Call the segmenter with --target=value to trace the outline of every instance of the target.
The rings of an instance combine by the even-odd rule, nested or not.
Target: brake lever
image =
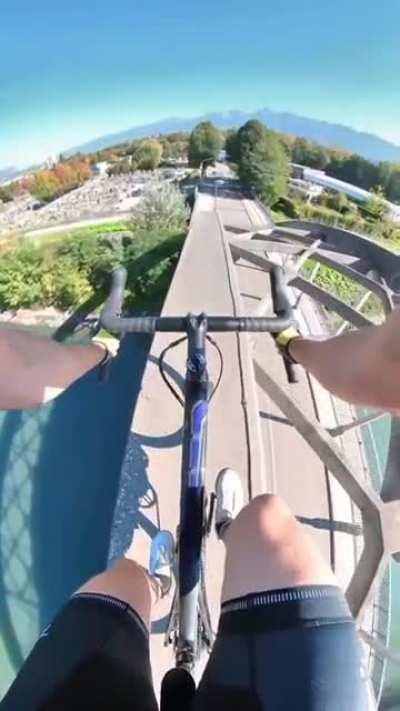
[[[283,358],[285,368],[287,377],[289,384],[299,383],[299,366],[291,362],[284,356],[282,356]]]

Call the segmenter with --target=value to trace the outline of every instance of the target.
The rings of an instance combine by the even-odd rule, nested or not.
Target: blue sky
[[[117,131],[170,116],[194,116],[208,111],[236,109],[253,110],[266,106],[341,123],[378,134],[400,144],[400,0],[322,0],[277,0],[273,5],[265,0],[204,0],[200,2],[173,0],[107,0],[40,0],[3,0],[0,6],[0,165],[25,165],[102,134]]]

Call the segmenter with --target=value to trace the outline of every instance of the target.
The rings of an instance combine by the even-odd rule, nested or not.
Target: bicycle
[[[208,513],[204,487],[204,477],[207,441],[207,415],[210,401],[218,386],[222,376],[223,364],[222,354],[216,342],[209,336],[209,332],[263,332],[278,333],[293,324],[294,320],[282,267],[274,266],[270,273],[272,298],[275,317],[256,318],[252,317],[212,316],[189,314],[183,317],[167,317],[151,316],[126,318],[121,316],[127,273],[122,267],[113,272],[110,292],[100,316],[100,325],[111,332],[121,334],[130,333],[185,332],[186,336],[168,345],[160,355],[159,364],[161,375],[170,389],[184,407],[184,422],[181,469],[180,516],[177,538],[177,552],[178,565],[175,596],[172,604],[166,638],[166,642],[174,645],[176,668],[181,668],[191,673],[204,647],[210,651],[213,640],[213,635],[206,594],[204,575],[205,539],[211,529],[213,510],[213,497]],[[166,352],[187,339],[188,349],[184,399],[176,392],[167,378],[163,366]],[[211,389],[207,368],[206,341],[219,350],[221,369],[215,386]],[[292,364],[285,362],[289,382],[295,381]]]

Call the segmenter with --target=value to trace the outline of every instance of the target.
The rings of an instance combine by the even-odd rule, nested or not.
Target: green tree
[[[223,138],[221,133],[209,120],[198,124],[193,130],[190,136],[188,153],[189,163],[192,167],[199,167],[202,161],[209,159],[216,160],[223,144]]]
[[[379,177],[379,182],[382,186],[387,197],[391,201],[396,202],[400,202],[400,163],[392,163],[388,161],[385,161],[380,163],[378,167]]]
[[[292,161],[313,168],[324,170],[330,161],[329,151],[313,141],[308,140],[300,137],[295,139],[292,148]]]
[[[3,203],[11,202],[14,198],[16,193],[15,192],[15,183],[10,183],[0,187],[0,202],[5,202]]]
[[[47,170],[37,172],[31,181],[29,186],[29,190],[32,196],[43,202],[49,202],[53,200],[61,194],[61,184],[58,178],[53,171]]]
[[[171,143],[186,143],[187,145],[189,138],[189,133],[185,131],[177,131],[166,135],[165,138]]]
[[[375,164],[356,154],[349,155],[333,155],[327,167],[327,173],[341,180],[351,183],[367,190],[378,186],[379,182],[379,169]]]
[[[183,159],[187,157],[188,148],[189,134],[182,132],[177,132],[161,136],[158,139],[162,145],[163,149],[163,160],[176,159]]]
[[[135,163],[130,161],[129,157],[116,162],[108,168],[107,173],[109,176],[118,175],[122,175],[127,174],[134,171],[136,167]]]
[[[239,178],[246,184],[254,188],[261,199],[268,205],[273,205],[279,198],[287,193],[288,183],[290,172],[289,162],[284,148],[276,135],[257,120],[250,120],[240,128],[238,133],[239,151]]]
[[[239,148],[238,133],[236,129],[228,129],[225,139],[225,149],[228,157],[233,163],[238,163],[239,159]]]
[[[139,169],[144,170],[153,170],[159,166],[162,155],[162,145],[157,139],[145,139],[138,144],[133,155],[133,159]]]

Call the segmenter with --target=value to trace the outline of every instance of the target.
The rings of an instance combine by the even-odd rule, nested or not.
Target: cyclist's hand
[[[102,346],[104,350],[108,353],[111,358],[115,357],[118,353],[120,345],[120,340],[110,336],[103,337],[99,336],[95,336],[92,340],[92,343]]]
[[[109,370],[112,360],[117,356],[120,345],[120,340],[113,337],[104,337],[95,336],[92,340],[93,344],[101,346],[104,351],[104,355],[98,364],[99,368],[99,380],[103,382],[108,380]]]
[[[287,360],[288,362],[293,364],[297,364],[297,362],[291,354],[290,351],[290,344],[296,339],[301,338],[301,335],[297,329],[293,326],[289,326],[289,327],[280,332],[273,334],[274,339],[278,349],[283,358]]]

